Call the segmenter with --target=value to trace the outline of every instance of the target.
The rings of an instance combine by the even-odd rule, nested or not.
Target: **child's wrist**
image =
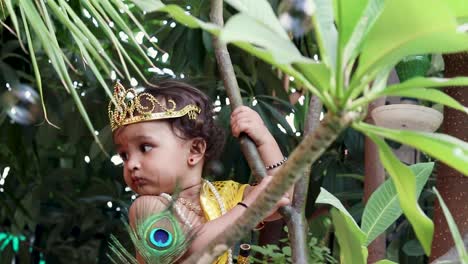
[[[256,143],[257,148],[261,148],[261,147],[270,145],[276,143],[276,141],[274,137],[268,132],[269,133],[265,133],[263,137],[258,139]]]

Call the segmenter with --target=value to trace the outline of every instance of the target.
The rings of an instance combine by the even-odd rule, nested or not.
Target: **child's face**
[[[183,176],[188,174],[189,166],[188,161],[190,153],[190,140],[185,140],[175,135],[168,123],[164,121],[151,121],[128,125],[117,130],[114,135],[114,143],[116,144],[117,150],[124,162],[124,178],[126,183],[132,190],[141,195],[158,195],[162,193],[173,193],[176,187],[176,182],[178,187],[184,189],[185,185],[189,184],[190,179]]]

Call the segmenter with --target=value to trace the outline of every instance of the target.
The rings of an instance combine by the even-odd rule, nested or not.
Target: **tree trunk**
[[[379,158],[377,146],[367,137],[365,139],[365,151],[364,155],[365,159],[364,161],[365,165],[364,184],[364,203],[366,203],[372,194],[385,180],[385,172]],[[386,242],[385,233],[383,233],[375,239],[368,247],[368,263],[374,263],[386,257]],[[385,97],[370,104],[368,108],[368,112],[369,114],[366,119],[366,123],[374,123],[370,114],[373,109],[377,107],[385,104]]]
[[[437,170],[436,186],[452,215],[457,225],[462,236],[468,232],[468,178],[461,173],[442,163],[439,163]],[[434,211],[434,219],[435,229],[430,259],[432,261],[441,256],[454,246],[454,242],[447,224],[446,220],[438,202],[436,200]],[[465,113],[449,108],[444,108],[444,120],[442,126],[443,133],[456,137],[464,141],[468,141],[468,119]],[[458,54],[448,55],[444,56],[445,64],[445,77],[468,76],[468,53],[460,53]],[[468,104],[468,87],[461,87],[457,88],[446,88],[444,91],[465,106]]]

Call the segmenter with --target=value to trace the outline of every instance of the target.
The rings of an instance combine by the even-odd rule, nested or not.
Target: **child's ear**
[[[189,156],[188,159],[188,164],[191,165],[195,165],[199,163],[203,158],[205,154],[206,148],[206,142],[204,139],[200,138],[194,138],[196,139],[192,139]]]

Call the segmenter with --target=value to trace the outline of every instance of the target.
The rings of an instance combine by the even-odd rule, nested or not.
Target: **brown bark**
[[[457,225],[462,236],[468,232],[468,178],[461,173],[442,163],[439,163],[437,169],[436,187],[440,193],[452,215]],[[436,200],[434,211],[434,219],[435,229],[430,259],[432,261],[443,255],[447,251],[455,245],[443,213],[438,202]],[[446,107],[444,110],[444,120],[442,126],[443,133],[453,136],[468,142],[468,119],[466,114],[456,110]],[[468,53],[461,53],[457,54],[449,55],[444,56],[445,64],[445,77],[464,76],[468,76]],[[444,91],[465,106],[468,104],[468,87],[463,87],[455,88],[446,88]]]
[[[367,136],[365,139],[365,150],[364,154],[365,158],[364,163],[365,167],[364,188],[364,203],[366,203],[372,194],[385,180],[385,172],[378,155],[378,148]],[[368,247],[368,263],[374,263],[386,257],[386,244],[385,233],[383,233],[374,240]],[[385,104],[385,98],[374,101],[368,106],[368,114],[375,108]],[[374,123],[370,114],[366,118],[366,123]]]

